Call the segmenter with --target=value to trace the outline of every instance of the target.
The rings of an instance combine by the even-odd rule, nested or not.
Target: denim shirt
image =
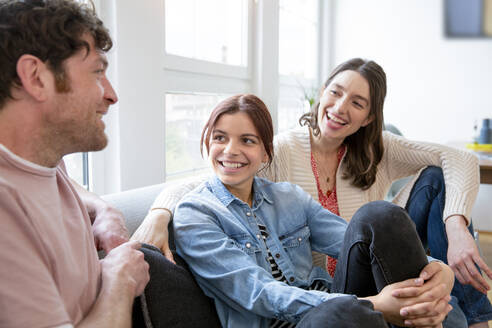
[[[268,327],[272,317],[296,323],[307,311],[330,299],[347,295],[305,290],[316,280],[322,281],[330,288],[332,279],[325,270],[312,265],[311,251],[314,250],[337,258],[347,225],[346,221],[326,210],[298,186],[286,182],[276,183],[256,177],[253,184],[253,208],[229,192],[217,177],[213,177],[185,196],[176,209],[174,220],[175,241],[178,254],[187,262],[198,283],[208,297],[213,298],[222,326],[238,328],[245,327]],[[274,258],[289,284],[277,281],[273,278],[267,257],[268,253],[265,242]],[[269,234],[266,240],[261,239],[258,223],[265,225]]]

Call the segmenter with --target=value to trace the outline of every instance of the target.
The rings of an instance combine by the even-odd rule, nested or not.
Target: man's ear
[[[48,92],[54,88],[54,76],[45,63],[44,63],[38,58],[28,54],[26,54],[21,56],[17,62],[17,73],[21,82],[21,88],[33,98],[39,101],[45,101],[47,98]]]

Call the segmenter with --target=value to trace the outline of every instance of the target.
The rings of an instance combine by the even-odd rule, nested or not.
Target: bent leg
[[[147,328],[174,327],[182,328],[201,327],[206,323],[207,327],[221,327],[220,323],[212,300],[205,295],[195,281],[186,264],[177,254],[173,254],[177,265],[174,264],[167,260],[157,248],[149,245],[143,245],[142,250],[144,253],[145,259],[149,264],[150,280],[144,291],[144,295],[136,304],[141,304],[143,316],[140,318],[134,315],[135,319],[139,320],[143,317]]]
[[[355,294],[361,297],[374,295],[380,292],[386,285],[412,278],[418,277],[421,271],[428,263],[427,258],[413,223],[404,209],[390,203],[382,201],[377,201],[365,205],[358,210],[351,220],[346,233],[335,275],[332,292]],[[468,327],[462,311],[455,305],[443,323],[444,328]]]
[[[359,300],[353,296],[339,297],[323,303],[307,312],[296,326],[298,328],[329,328],[334,327],[357,328],[381,328],[388,327],[381,313],[374,310],[372,303],[366,300]]]
[[[429,250],[431,256],[448,264],[447,256],[448,242],[445,227],[442,215],[445,203],[445,184],[442,169],[437,167],[428,167],[421,174],[412,189],[406,208],[412,220],[415,222],[417,231],[425,249]],[[457,298],[459,306],[464,312],[469,324],[492,320],[492,306],[486,295],[482,294],[470,285],[463,285],[456,279],[451,294]],[[469,227],[469,231],[473,236],[473,226],[471,223]]]
[[[404,280],[417,277],[428,262],[413,223],[403,209],[393,204],[382,201],[375,201],[362,206],[353,216],[347,229],[339,257],[332,288],[332,292],[350,293],[363,297],[377,294],[387,285]]]

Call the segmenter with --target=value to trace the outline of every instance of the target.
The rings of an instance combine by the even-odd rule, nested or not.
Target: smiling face
[[[101,118],[107,113],[109,106],[117,102],[117,96],[106,76],[107,61],[103,52],[95,49],[92,36],[82,38],[91,46],[88,53],[84,47],[73,56],[67,59],[64,63],[65,75],[67,80],[69,91],[63,92],[53,91],[51,108],[46,118],[47,127],[51,130],[58,139],[57,141],[64,153],[101,150],[107,145],[107,137],[104,131],[105,125]]]
[[[347,137],[358,131],[362,127],[368,125],[372,120],[370,113],[370,94],[369,85],[366,79],[357,72],[350,70],[345,70],[336,75],[331,82],[325,89],[320,99],[320,103],[318,111],[318,122],[321,138],[328,141],[336,140],[341,143]]]
[[[245,113],[240,111],[232,114],[224,114],[220,116],[212,130],[209,145],[209,161],[215,173],[230,192],[243,201],[248,202],[251,192],[253,180],[255,175],[260,168],[262,164],[268,162],[268,156],[257,130],[249,116]]]

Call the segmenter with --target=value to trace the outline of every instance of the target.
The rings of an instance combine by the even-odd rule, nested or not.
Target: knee
[[[337,297],[321,304],[307,313],[298,324],[297,327],[303,328],[320,327],[387,327],[381,313],[374,310],[372,303],[370,301],[360,300],[353,296]]]
[[[420,184],[423,183],[431,186],[437,190],[441,190],[444,189],[445,184],[444,179],[442,168],[434,166],[430,166],[428,167],[422,171],[416,183],[416,184]]]
[[[392,230],[399,235],[407,229],[415,230],[414,224],[404,209],[392,203],[384,201],[374,201],[364,205],[355,213],[350,222],[350,225],[362,227],[370,227],[370,231],[380,231],[391,234]]]

